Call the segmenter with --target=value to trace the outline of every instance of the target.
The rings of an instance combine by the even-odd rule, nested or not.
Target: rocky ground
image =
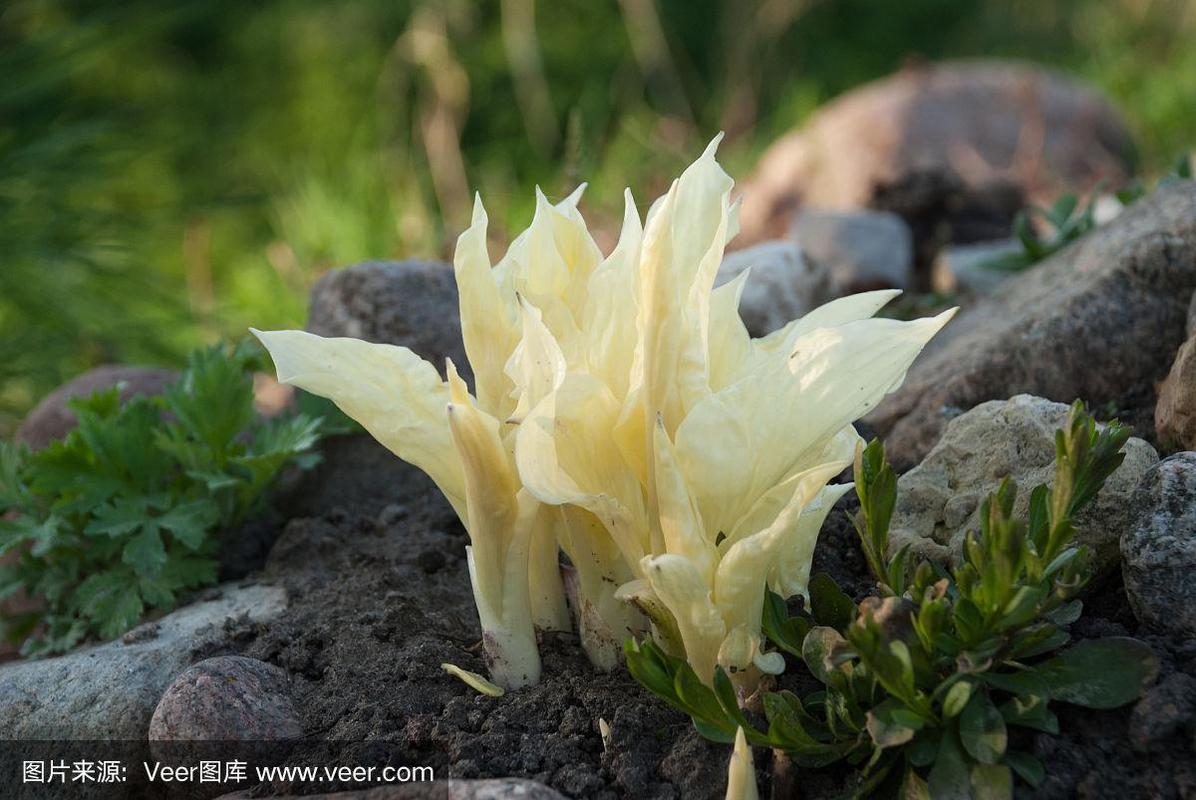
[[[1196,329],[1189,311],[1196,285],[1196,182],[1179,182],[1156,190],[1057,255],[1016,276],[971,270],[960,245],[986,238],[985,248],[1006,248],[1010,216],[1025,198],[1127,175],[1123,126],[1101,100],[1055,77],[988,65],[905,74],[844,98],[770,153],[749,185],[760,190],[758,207],[745,207],[745,237],[768,241],[728,255],[720,282],[753,267],[741,312],[757,335],[843,292],[882,286],[948,290],[954,295],[915,293],[896,309],[906,315],[957,302],[964,310],[916,364],[903,387],[860,426],[881,436],[903,472],[894,534],[928,556],[951,558],[985,494],[1007,475],[1026,488],[1049,477],[1053,434],[1072,399],[1083,398],[1101,419],[1120,418],[1135,430],[1126,462],[1080,526],[1101,567],[1072,637],[1137,636],[1151,644],[1160,659],[1160,678],[1136,705],[1103,713],[1058,705],[1062,735],[1024,734],[1023,745],[1046,763],[1047,781],[1036,790],[1018,786],[1019,797],[1196,798],[1196,485]],[[136,743],[216,739],[287,740],[284,756],[294,763],[429,765],[442,778],[460,779],[452,797],[717,798],[724,793],[727,749],[702,740],[687,720],[641,690],[623,670],[597,675],[571,635],[555,634],[542,643],[546,674],[541,684],[496,698],[480,695],[440,669],[444,661],[482,672],[478,627],[464,559],[465,532],[429,480],[359,433],[326,440],[322,466],[285,478],[275,495],[276,514],[236,533],[222,569],[227,581],[180,610],[113,641],[46,661],[0,664],[0,739],[116,739]],[[431,262],[378,262],[329,273],[313,291],[310,330],[408,345],[435,363],[463,363],[451,270]],[[986,163],[1015,157],[1018,128],[960,123],[918,133],[922,118],[949,119],[1003,103],[1021,108],[1025,125],[1045,126],[1040,162],[1069,169],[1001,171],[996,181],[945,158],[963,142]],[[824,527],[814,564],[859,598],[869,588],[844,501]],[[242,796],[281,796],[355,790],[354,798],[444,797],[449,788],[395,787],[364,795],[358,782],[258,786]],[[852,196],[830,196],[837,155],[814,161],[809,153],[856,140],[872,161],[853,172]],[[31,416],[20,436],[35,446],[70,426],[60,409],[66,386]],[[826,770],[800,776],[800,797],[830,798],[842,791],[845,772]],[[876,118],[903,120],[892,137],[877,139]],[[769,755],[756,752],[761,787],[771,787]],[[245,787],[223,784],[202,797]]]

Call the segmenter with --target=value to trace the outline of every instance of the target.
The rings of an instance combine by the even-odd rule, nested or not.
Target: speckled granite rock
[[[405,346],[429,361],[443,373],[445,359],[450,357],[467,382],[473,378],[464,352],[459,313],[459,297],[451,264],[433,261],[405,260],[394,262],[366,262],[330,272],[321,277],[311,291],[307,330],[320,336],[360,338],[367,341]]]
[[[1132,609],[1139,620],[1154,629],[1189,638],[1196,636],[1196,452],[1182,452],[1161,461],[1143,477],[1130,503],[1133,514],[1132,524],[1121,540],[1125,589]]]
[[[1037,484],[1052,482],[1054,470],[1054,432],[1065,424],[1069,406],[1024,394],[1007,400],[986,402],[950,422],[940,442],[919,465],[899,478],[897,503],[892,522],[892,549],[911,543],[913,552],[942,561],[959,557],[967,531],[980,529],[979,515],[981,502],[1006,476],[1014,478],[1020,490],[1014,513],[1024,514],[1029,504],[1029,493]],[[1099,574],[1108,574],[1118,566],[1120,536],[1132,524],[1130,499],[1142,475],[1159,460],[1156,451],[1145,441],[1131,437],[1126,446],[1126,458],[1093,503],[1080,514],[1076,522],[1077,540],[1091,548]]]

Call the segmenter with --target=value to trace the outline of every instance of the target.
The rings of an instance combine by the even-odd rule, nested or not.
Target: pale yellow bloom
[[[759,623],[766,585],[786,596],[805,592],[816,535],[829,510],[850,485],[826,485],[851,462],[858,440],[851,424],[898,386],[922,346],[951,316],[908,322],[870,318],[896,293],[874,292],[834,301],[762,339],[751,340],[737,312],[745,274],[725,287],[711,288],[727,242],[738,230],[731,181],[713,158],[717,139],[651,208],[643,225],[629,192],[618,246],[604,258],[576,208],[580,191],[554,206],[538,192],[534,220],[493,266],[486,249],[488,217],[478,199],[470,228],[459,237],[454,261],[465,348],[476,379],[472,396],[450,365],[447,383],[407,349],[293,332],[257,333],[275,358],[281,380],[331,398],[389,449],[427,472],[448,498],[470,534],[470,571],[493,677],[507,688],[535,680],[540,672],[532,622],[549,628],[567,625],[557,559],[558,544],[576,568],[577,613],[583,645],[596,665],[613,667],[621,640],[651,627],[665,648],[688,658],[704,681],[722,664],[748,690],[754,677],[783,667],[779,654],[764,652]]]
[[[737,732],[733,750],[729,760],[728,769],[728,784],[725,796],[726,800],[758,800],[758,790],[752,751],[747,742],[744,732],[741,727]]]
[[[591,319],[609,322],[598,327],[565,315],[553,326],[526,312],[521,341],[553,368],[554,389],[521,415],[514,453],[523,485],[545,504],[584,509],[603,525],[632,577],[614,596],[633,601],[650,617],[665,648],[686,657],[707,683],[719,663],[748,686],[760,671],[777,672],[784,666],[779,654],[763,653],[759,624],[766,585],[787,596],[805,592],[815,539],[826,514],[850,485],[826,485],[853,460],[858,438],[851,426],[900,383],[911,361],[951,314],[910,323],[869,318],[896,292],[873,292],[833,302],[761,340],[751,340],[736,310],[744,278],[712,290],[726,241],[737,228],[729,178],[714,161],[714,143],[651,209],[642,234],[630,213],[619,247],[603,266],[617,292],[591,292],[586,300]],[[594,553],[583,545],[603,540],[591,535],[566,547],[579,568],[615,573],[609,549]],[[592,603],[601,608],[615,581],[589,582],[601,594]]]

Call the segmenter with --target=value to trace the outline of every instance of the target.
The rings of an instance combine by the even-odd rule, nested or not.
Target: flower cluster
[[[805,592],[815,540],[826,514],[850,484],[827,484],[853,461],[859,439],[851,425],[900,384],[911,361],[952,314],[908,322],[872,318],[897,292],[870,292],[833,301],[761,339],[751,339],[737,312],[745,274],[714,289],[725,246],[738,230],[731,180],[714,159],[717,139],[650,208],[643,223],[628,191],[620,241],[608,256],[596,246],[577,208],[580,190],[555,206],[538,192],[534,220],[493,266],[487,251],[487,217],[479,199],[454,259],[465,348],[476,379],[472,395],[450,362],[444,382],[434,367],[402,347],[319,337],[299,331],[256,332],[275,360],[280,380],[329,398],[399,457],[423,469],[443,491],[469,532],[468,563],[492,678],[507,689],[537,681],[540,672],[534,628],[571,628],[565,595],[571,597],[582,643],[597,666],[615,665],[621,639],[650,629],[665,651],[685,657],[705,682],[719,663],[747,689],[761,672],[779,672],[783,659],[763,650],[759,624],[766,586],[785,596]],[[561,577],[559,549],[573,565]]]

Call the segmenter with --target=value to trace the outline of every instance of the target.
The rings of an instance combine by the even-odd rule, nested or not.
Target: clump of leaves
[[[1021,245],[1021,250],[1003,254],[986,261],[983,266],[989,269],[1008,272],[1020,272],[1043,260],[1082,236],[1095,226],[1095,205],[1099,192],[1095,189],[1090,195],[1088,201],[1081,205],[1076,193],[1067,193],[1061,196],[1048,208],[1032,205],[1018,212],[1013,221],[1013,231]]]
[[[71,401],[79,425],[64,439],[38,452],[0,442],[0,554],[16,552],[15,562],[0,567],[0,599],[21,590],[40,604],[38,609],[0,619],[0,632],[9,640],[23,642],[22,653],[33,657],[68,650],[88,636],[115,637],[136,624],[147,609],[170,608],[180,591],[215,581],[218,532],[235,526],[252,513],[275,476],[292,459],[309,467],[317,458],[310,450],[320,434],[320,418],[303,414],[262,421],[253,410],[252,371],[260,366],[259,351],[247,343],[234,348],[215,347],[194,352],[179,379],[161,397],[134,397],[122,405],[116,388]]]
[[[961,562],[950,569],[924,561],[913,567],[906,548],[887,559],[889,521],[896,497],[896,479],[876,439],[858,457],[854,473],[861,504],[856,529],[878,592],[856,605],[826,574],[811,579],[809,609],[792,618],[782,597],[769,593],[762,626],[772,643],[798,660],[824,688],[801,698],[788,690],[763,695],[766,730],[750,724],[726,675],[719,671],[713,690],[703,685],[682,660],[669,656],[651,642],[627,643],[628,669],[648,689],[692,717],[699,732],[715,741],[730,742],[740,726],[751,743],[782,750],[800,766],[818,767],[842,760],[859,767],[856,795],[884,794],[905,797],[1010,797],[1015,775],[1034,786],[1044,778],[1044,767],[1030,754],[1011,748],[1009,729],[1017,726],[1054,734],[1059,730],[1052,700],[1105,710],[1132,702],[1155,676],[1158,664],[1148,645],[1130,638],[1088,639],[1068,648],[1067,626],[1080,616],[1082,605],[1076,596],[1093,574],[1086,551],[1074,544],[1073,516],[1092,500],[1121,461],[1128,430],[1114,423],[1100,430],[1078,402],[1057,437],[1054,485],[1034,488],[1025,520],[1012,515],[1017,488],[1008,478],[983,504],[981,532],[968,535]]]

